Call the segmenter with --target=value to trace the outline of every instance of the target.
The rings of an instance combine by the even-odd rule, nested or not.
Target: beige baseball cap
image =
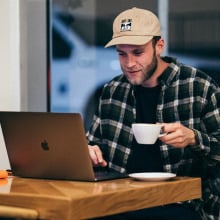
[[[120,13],[115,19],[113,23],[113,33],[112,40],[108,42],[105,46],[105,47],[109,47],[115,45],[122,44],[139,45],[143,45],[150,41],[154,36],[161,36],[160,23],[156,15],[150,11],[148,10],[138,8],[134,7],[134,8],[126,10]]]

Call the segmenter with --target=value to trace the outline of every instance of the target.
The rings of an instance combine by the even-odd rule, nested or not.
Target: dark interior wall
[[[220,11],[220,1],[218,0],[209,0],[211,1],[203,0],[186,0],[182,1],[174,0],[169,0],[169,7],[170,13],[178,13],[197,12],[211,12]]]
[[[169,0],[169,34],[170,46],[169,48],[173,51],[181,51],[182,53],[201,54],[205,56],[219,56],[220,42],[220,0],[205,1],[207,0],[187,0],[183,1]]]

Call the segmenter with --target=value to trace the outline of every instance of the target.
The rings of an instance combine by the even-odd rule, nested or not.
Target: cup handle
[[[163,132],[163,126],[160,131],[160,133],[158,137],[162,137],[168,134],[165,132]]]
[[[162,137],[168,134],[166,133],[161,133],[157,136],[160,137]]]

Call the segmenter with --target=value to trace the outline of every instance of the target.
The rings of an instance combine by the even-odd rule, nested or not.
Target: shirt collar
[[[162,57],[162,59],[166,62],[170,63],[170,64],[164,71],[160,76],[158,79],[159,83],[162,85],[170,85],[170,84],[176,75],[176,74],[179,70],[179,66],[176,59],[171,57]]]

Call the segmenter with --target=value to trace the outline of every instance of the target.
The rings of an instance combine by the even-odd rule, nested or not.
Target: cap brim
[[[107,47],[118,45],[120,44],[137,45],[143,45],[149,42],[153,37],[154,36],[122,36],[114,38],[105,45],[105,49]]]

